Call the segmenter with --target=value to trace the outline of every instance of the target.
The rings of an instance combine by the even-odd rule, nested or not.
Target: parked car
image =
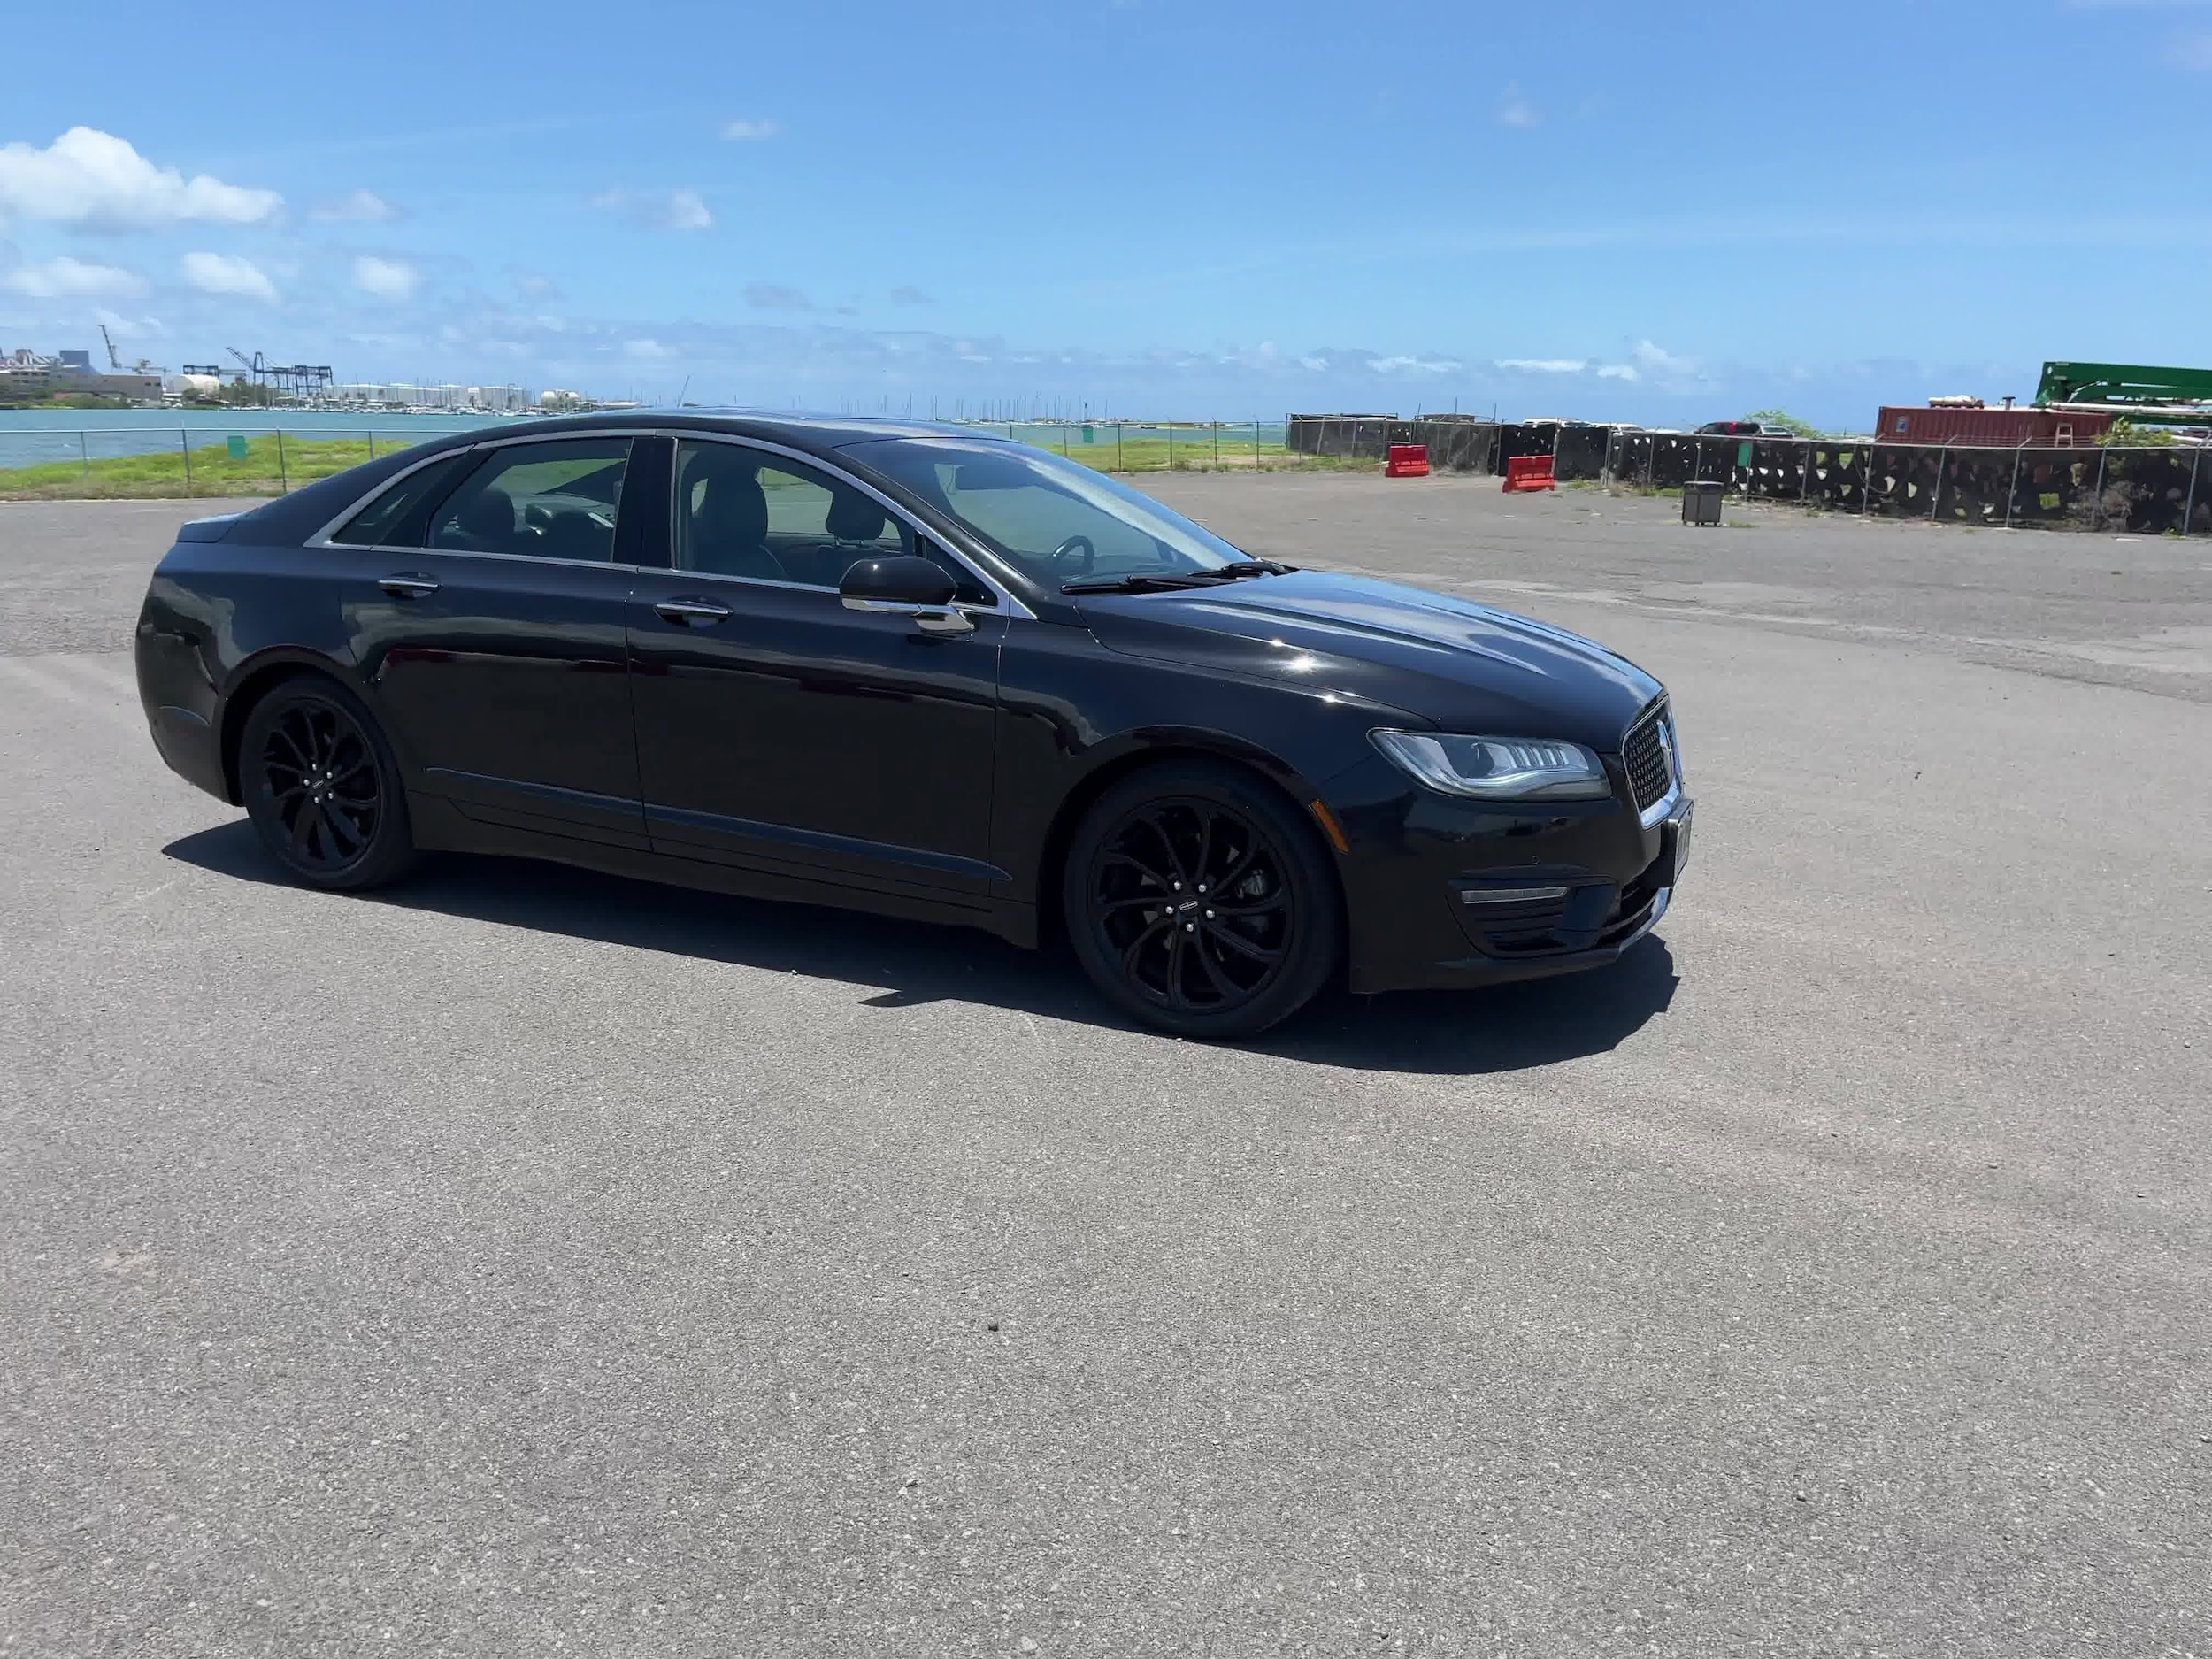
[[[1729,435],[1745,437],[1756,437],[1767,432],[1759,422],[1749,420],[1719,420],[1707,423],[1696,428],[1694,435]],[[1770,435],[1790,435],[1777,429]]]
[[[1242,1036],[1289,1016],[1340,972],[1354,990],[1478,986],[1610,963],[1661,920],[1682,869],[1692,823],[1668,700],[1659,682],[1616,654],[1561,630],[1449,596],[1253,557],[1137,490],[1052,454],[965,431],[902,424],[624,414],[558,419],[434,441],[238,515],[187,524],[154,574],[136,631],[137,678],[156,745],[177,772],[247,812],[270,856],[303,884],[348,890],[394,880],[431,849],[523,855],[705,888],[976,926],[1027,947],[1060,930],[1104,995],[1136,1019],[1188,1036]]]

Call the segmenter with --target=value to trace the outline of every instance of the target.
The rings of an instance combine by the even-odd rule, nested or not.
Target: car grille
[[[1640,813],[1664,797],[1676,781],[1671,754],[1670,733],[1663,730],[1670,717],[1667,706],[1662,702],[1638,718],[1623,741],[1623,757],[1635,806]]]

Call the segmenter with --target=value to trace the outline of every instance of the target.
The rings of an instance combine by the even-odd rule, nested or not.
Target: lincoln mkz
[[[1102,995],[1135,1019],[1188,1037],[1247,1036],[1292,1015],[1334,977],[1356,992],[1481,986],[1610,964],[1659,922],[1677,886],[1692,827],[1671,708],[1661,684],[1619,656],[1564,631],[1450,596],[1254,557],[1133,488],[1056,456],[968,431],[904,424],[626,414],[480,430],[388,456],[237,516],[188,523],[154,574],[135,632],[137,677],[155,743],[176,772],[246,812],[272,858],[303,884],[354,890],[395,880],[432,849],[524,856],[722,892],[972,926],[1026,947],[1062,933]]]

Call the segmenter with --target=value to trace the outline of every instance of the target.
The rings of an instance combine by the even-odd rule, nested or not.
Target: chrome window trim
[[[388,553],[396,557],[489,559],[535,565],[556,565],[589,569],[637,572],[658,567],[644,567],[633,563],[607,560],[588,560],[535,554],[514,554],[477,549],[354,544],[335,544],[349,551]]]
[[[624,425],[559,434],[520,433],[484,439],[438,451],[389,476],[350,503],[302,544],[305,548],[490,557],[668,572],[797,591],[838,593],[836,587],[678,570],[672,565],[556,559],[538,555],[495,553],[429,547],[396,548],[382,544],[335,543],[331,537],[373,501],[419,470],[460,454],[472,456],[516,444],[588,441],[614,438],[666,437],[679,446],[687,441],[718,442],[770,454],[814,468],[866,495],[916,534],[932,539],[998,599],[995,605],[961,602],[957,608],[981,615],[1003,615],[1034,621],[1037,614],[1006,584],[979,565],[972,550],[956,544],[942,531],[926,524],[879,488],[816,454],[746,434],[641,424]],[[672,457],[669,534],[672,553],[677,469]]]
[[[926,524],[881,490],[818,455],[749,435],[703,430],[672,429],[663,434],[677,439],[679,462],[682,443],[690,441],[714,442],[762,452],[795,461],[862,492],[913,533],[941,546],[981,585],[996,596],[997,604],[982,605],[963,601],[956,608],[979,615],[1002,615],[1036,621],[1035,613],[1005,584],[980,567],[969,550],[952,545],[945,533]],[[839,593],[837,587],[769,579],[726,576],[680,569],[672,565],[641,568],[666,569],[670,573],[806,592]],[[671,554],[675,533],[679,466],[671,465]]]
[[[682,569],[660,565],[631,565],[625,568],[705,583],[726,584],[795,593],[826,595],[834,598],[841,596],[841,588],[823,585]],[[1010,614],[1007,607],[956,601],[949,606],[915,606],[914,610],[955,609],[979,618],[998,618]]]

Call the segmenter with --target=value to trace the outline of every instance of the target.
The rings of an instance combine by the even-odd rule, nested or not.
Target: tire
[[[1315,832],[1291,803],[1267,782],[1227,764],[1173,760],[1146,768],[1110,786],[1088,810],[1071,843],[1063,874],[1063,907],[1070,941],[1092,981],[1122,1010],[1156,1029],[1197,1039],[1235,1039],[1263,1032],[1305,1006],[1332,975],[1342,954],[1343,926],[1336,881]]]
[[[333,680],[312,674],[281,681],[249,710],[241,735],[236,764],[249,817],[270,856],[299,884],[328,890],[363,890],[391,881],[406,873],[417,860],[399,771],[377,722],[357,697]]]

